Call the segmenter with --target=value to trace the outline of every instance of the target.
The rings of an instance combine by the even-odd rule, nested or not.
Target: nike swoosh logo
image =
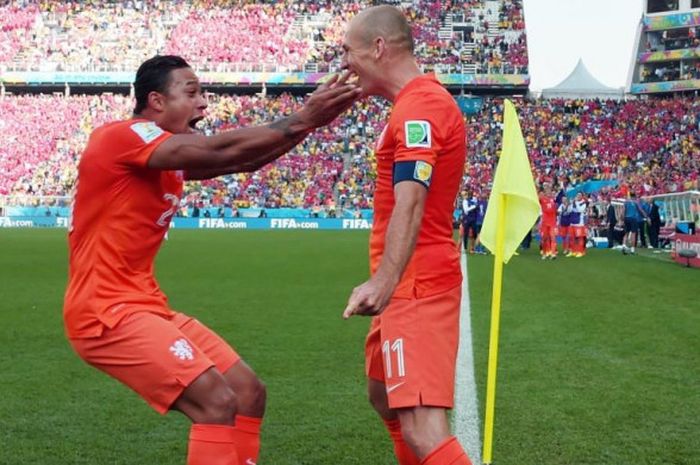
[[[256,465],[256,463],[252,460],[254,459],[248,458],[245,463],[247,465]]]
[[[388,394],[389,393],[393,391],[405,383],[406,382],[402,382],[391,386],[387,386],[386,390]]]

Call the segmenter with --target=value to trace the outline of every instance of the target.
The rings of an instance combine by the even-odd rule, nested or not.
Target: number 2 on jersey
[[[179,197],[175,195],[170,193],[164,194],[163,199],[171,202],[171,206],[161,215],[157,222],[157,225],[165,227],[165,226],[169,225],[170,219],[176,212],[180,201]]]

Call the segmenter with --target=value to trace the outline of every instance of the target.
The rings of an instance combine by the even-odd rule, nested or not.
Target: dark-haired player
[[[230,173],[253,171],[281,156],[305,138],[315,128],[329,123],[355,101],[361,91],[347,82],[348,74],[320,86],[298,112],[267,125],[228,131],[209,137],[193,133],[192,126],[201,119],[207,106],[199,80],[185,60],[176,56],[154,56],[139,67],[134,84],[136,105],[132,119],[107,124],[94,130],[80,161],[69,238],[70,259],[69,280],[64,303],[64,318],[67,335],[75,351],[88,363],[121,381],[140,395],[159,413],[178,409],[192,420],[188,451],[188,465],[254,465],[259,451],[259,432],[265,406],[265,386],[225,341],[197,320],[172,310],[154,277],[154,259],[180,201],[183,179],[204,179]]]

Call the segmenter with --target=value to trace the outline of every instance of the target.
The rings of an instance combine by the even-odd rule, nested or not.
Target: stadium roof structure
[[[624,89],[609,87],[603,84],[591,74],[580,58],[575,68],[561,83],[556,86],[551,88],[543,89],[542,94],[542,98],[554,98],[575,99],[579,98],[588,99],[623,99],[624,95]]]

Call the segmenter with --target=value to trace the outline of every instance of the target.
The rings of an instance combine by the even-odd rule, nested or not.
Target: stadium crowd
[[[356,13],[374,2],[367,0],[355,0],[348,2],[282,0],[266,2],[255,2],[248,0],[137,1],[115,2],[97,0],[60,2],[41,0],[11,0],[0,5],[0,70],[27,71],[132,71],[146,58],[159,53],[183,54],[200,71],[326,71],[339,65],[338,52],[346,22]],[[528,73],[522,0],[504,0],[497,11],[484,0],[417,0],[410,3],[396,2],[407,14],[414,29],[418,54],[427,68],[448,72],[462,72],[461,62],[475,64],[474,73]],[[461,25],[470,32],[466,35],[460,32]]]
[[[566,188],[591,180],[618,180],[618,186],[612,194],[623,197],[629,192],[645,195],[680,191],[697,188],[700,165],[700,99],[676,98],[665,100],[598,101],[520,100],[516,102],[537,183],[547,182]],[[334,208],[338,202],[344,208],[371,207],[374,175],[373,145],[387,119],[387,107],[379,100],[364,100],[331,125],[314,133],[288,155],[254,174],[237,174],[203,182],[188,183],[185,203],[190,206],[227,206],[271,208],[277,207]],[[131,98],[119,95],[104,94],[95,96],[7,96],[0,100],[0,127],[7,136],[0,148],[0,195],[25,194],[40,196],[65,196],[71,193],[80,153],[90,131],[107,121],[128,117],[132,109]],[[200,129],[209,134],[226,129],[269,122],[291,111],[301,103],[301,97],[283,94],[278,96],[211,95],[207,119],[200,124]],[[477,193],[489,187],[501,139],[502,99],[485,100],[481,113],[466,118],[468,127],[468,162],[465,168],[464,189]]]
[[[248,0],[130,1],[57,2],[33,0],[11,0],[0,4],[0,69],[133,71],[143,59],[160,52],[182,54],[199,70],[224,71],[265,69],[327,71],[339,65],[339,48],[346,22],[372,1],[356,0],[347,2],[282,0],[258,2]],[[564,188],[594,179],[619,181],[617,195],[637,191],[640,195],[680,191],[698,186],[700,101],[688,97],[667,100],[598,101],[524,100],[516,101],[538,183],[549,182]],[[290,207],[321,208],[371,208],[374,179],[373,145],[387,119],[387,106],[374,99],[359,103],[330,127],[318,131],[284,158],[254,174],[239,174],[187,185],[185,202],[187,206]],[[75,180],[77,162],[91,130],[108,121],[128,117],[133,106],[130,97],[104,94],[96,96],[9,95],[0,100],[0,127],[8,136],[0,148],[0,195],[69,196]],[[401,3],[414,30],[418,55],[427,68],[450,72],[499,73],[527,73],[527,49],[522,0],[416,0]],[[271,121],[299,106],[301,97],[284,94],[277,96],[211,95],[208,116],[199,126],[206,133]],[[469,162],[465,168],[464,189],[477,194],[489,188],[500,142],[502,100],[486,98],[481,113],[466,117],[469,130]],[[670,79],[669,73],[652,71],[648,79]],[[697,41],[697,28],[690,28],[688,40]],[[700,68],[686,69],[690,76],[700,77]],[[668,43],[667,37],[659,36],[659,43]]]
[[[589,180],[617,180],[622,194],[632,191],[645,195],[681,191],[696,187],[700,165],[700,101],[694,97],[659,100],[602,101],[592,100],[541,100],[533,101],[523,100],[516,102],[531,162],[539,183],[548,182],[568,187]],[[469,163],[464,184],[475,189],[490,183],[501,131],[502,103],[499,99],[487,102],[482,113],[469,118],[468,123],[471,132],[469,143]]]

